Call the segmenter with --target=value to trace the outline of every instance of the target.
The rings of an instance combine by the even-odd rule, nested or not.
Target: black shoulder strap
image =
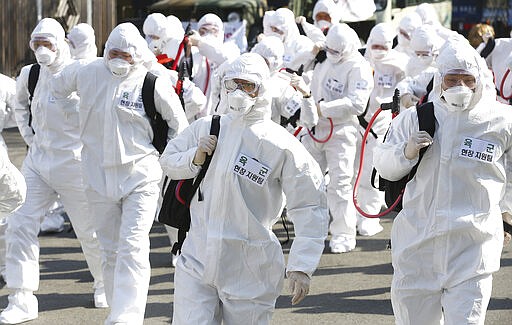
[[[28,126],[32,128],[32,132],[34,133],[34,131],[31,125],[32,123],[32,115],[31,106],[35,90],[39,77],[40,72],[40,68],[41,66],[37,63],[36,63],[31,66],[29,74],[28,84],[29,98],[29,115]]]
[[[167,123],[162,117],[160,113],[156,111],[155,103],[154,99],[155,85],[157,77],[153,74],[147,71],[142,88],[142,99],[144,107],[145,112],[149,119],[153,132],[153,138],[152,143],[159,153],[163,152],[167,143],[167,139],[168,133],[169,128]]]
[[[434,137],[435,129],[435,119],[434,106],[432,102],[428,102],[423,104],[416,108],[417,112],[418,119],[419,125],[419,131],[425,131],[429,133],[431,137]],[[412,169],[409,174],[408,180],[412,179],[415,174],[418,167],[421,161],[423,156],[428,148],[429,147],[425,147],[420,149],[418,162],[416,164]]]
[[[214,151],[211,155],[207,155],[206,159],[199,173],[194,182],[192,187],[191,196],[187,202],[191,202],[192,198],[197,190],[209,167]],[[210,129],[210,135],[214,135],[218,137],[220,130],[220,115],[213,115],[211,124]],[[202,195],[200,190],[199,193],[199,201],[202,201]]]
[[[495,42],[494,38],[490,38],[486,44],[486,45],[482,51],[481,50],[480,56],[484,58],[484,59],[488,57],[491,54],[495,47]]]

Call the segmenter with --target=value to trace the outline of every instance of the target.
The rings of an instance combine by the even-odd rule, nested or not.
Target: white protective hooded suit
[[[280,37],[284,44],[283,67],[298,71],[302,65],[304,71],[312,70],[314,60],[316,53],[313,53],[314,45],[313,41],[304,35],[300,35],[299,30],[295,21],[295,17],[292,11],[286,8],[280,8],[275,11],[267,11],[263,18],[264,34],[267,36],[275,36]],[[271,31],[270,27],[274,27],[280,30],[283,34],[280,35]]]
[[[105,324],[120,322],[142,325],[150,276],[149,251],[149,232],[154,219],[159,193],[159,184],[162,174],[158,159],[158,154],[152,144],[153,133],[142,102],[141,89],[147,70],[142,62],[153,56],[136,27],[130,23],[124,23],[117,26],[110,34],[105,47],[104,57],[78,69],[71,68],[63,71],[61,82],[56,88],[56,93],[63,96],[76,89],[81,96],[80,105],[81,135],[88,196],[93,204],[104,261],[103,268],[107,300],[112,310]],[[169,124],[169,138],[173,137],[188,125],[178,97],[162,78],[158,78],[155,85],[155,108]],[[133,61],[126,76],[120,77],[113,75],[108,67],[110,49],[117,49],[131,54]]]
[[[415,55],[411,49],[410,44],[411,36],[415,29],[422,25],[421,17],[415,12],[410,12],[402,18],[399,23],[397,30],[397,38],[398,44],[394,49],[398,51],[406,54],[411,57]]]
[[[31,128],[28,123],[29,117],[29,104],[28,79],[31,65],[23,67],[17,81],[17,104],[15,112],[19,130],[29,148],[21,169],[27,185],[27,195],[25,203],[15,212],[8,217],[8,226],[6,237],[8,244],[6,262],[6,274],[7,286],[12,290],[37,291],[39,284],[39,246],[37,237],[40,229],[40,219],[55,201],[59,195],[82,247],[87,262],[94,279],[94,288],[103,291],[103,280],[100,262],[100,246],[95,233],[95,223],[84,190],[83,172],[81,166],[81,155],[82,145],[79,138],[78,97],[74,93],[59,99],[54,96],[51,89],[58,75],[73,62],[70,57],[68,46],[65,42],[65,31],[55,19],[45,18],[40,21],[31,35],[32,39],[43,37],[51,41],[56,50],[56,56],[52,64],[42,65],[31,106],[32,116]],[[35,304],[28,307],[32,310],[37,310],[37,302],[34,297]]]
[[[235,60],[226,74],[226,78],[240,78],[261,84],[255,104],[244,114],[232,111],[220,119],[220,133],[213,159],[200,188],[204,200],[199,202],[197,192],[191,203],[191,226],[176,267],[173,324],[233,324],[269,324],[276,299],[280,294],[285,270],[284,259],[280,243],[272,231],[272,225],[278,220],[284,193],[287,201],[288,215],[295,225],[295,235],[288,261],[287,271],[301,271],[310,276],[315,270],[324,247],[328,218],[322,174],[317,164],[300,143],[283,128],[269,119],[270,101],[266,98],[264,86],[269,73],[264,60],[256,54],[246,53]],[[209,133],[212,118],[206,117],[193,123],[182,133],[170,141],[160,160],[165,173],[176,179],[195,177],[200,169],[192,163],[199,139]]]
[[[395,32],[391,25],[386,23],[381,23],[373,27],[368,38],[366,51],[367,57],[374,71],[374,87],[370,96],[367,112],[364,117],[366,121],[370,121],[378,109],[382,104],[391,102],[394,91],[398,82],[405,78],[405,71],[404,67],[409,58],[406,54],[397,51],[391,48]],[[380,191],[372,186],[371,182],[373,166],[372,161],[373,149],[377,142],[382,141],[388,128],[392,118],[392,114],[390,110],[386,110],[381,112],[375,120],[372,129],[378,137],[377,140],[372,134],[368,134],[364,156],[365,162],[361,169],[360,183],[358,189],[358,203],[361,209],[370,214],[378,214],[384,202],[383,192]],[[379,224],[379,218],[366,218],[358,214],[358,220],[357,227],[360,234],[370,236],[379,232],[383,229]],[[374,58],[372,47],[373,45],[384,46],[388,48],[387,52],[383,58]],[[359,160],[362,137],[360,137],[358,143],[358,156],[357,163]],[[364,129],[360,128],[360,133],[364,134]]]
[[[436,128],[433,142],[423,157],[414,178],[407,184],[403,198],[403,208],[394,221],[391,238],[394,273],[391,292],[393,308],[397,324],[440,324],[444,314],[444,324],[484,324],[485,313],[491,295],[492,273],[499,269],[503,238],[502,212],[510,212],[512,208],[512,176],[505,162],[512,160],[512,115],[511,110],[496,102],[492,92],[492,82],[484,62],[468,42],[455,41],[443,48],[437,60],[440,73],[436,75],[433,93],[437,94],[433,101],[436,120]],[[416,109],[412,108],[401,113],[394,119],[385,143],[375,148],[374,163],[379,173],[387,179],[398,180],[410,171],[418,159],[408,160],[403,153],[410,137],[418,128]],[[467,109],[448,109],[447,103],[441,96],[440,80],[443,75],[454,69],[464,70],[476,76],[477,86]]]
[[[86,59],[91,60],[97,58],[97,48],[95,42],[95,38],[94,29],[89,25],[85,23],[80,23],[72,28],[67,35],[67,39],[69,40],[70,44],[70,49],[71,55],[73,59]]]
[[[370,65],[359,53],[360,41],[355,31],[345,24],[338,24],[331,27],[327,35],[326,45],[332,50],[337,51],[340,55],[327,54],[327,59],[322,63],[317,65],[314,70],[311,85],[312,94],[319,107],[322,115],[315,129],[315,139],[326,140],[331,131],[330,118],[333,124],[332,135],[328,141],[324,143],[315,142],[312,137],[306,135],[302,141],[308,150],[319,163],[323,171],[329,169],[330,181],[327,190],[328,203],[333,219],[330,227],[330,231],[333,237],[342,237],[355,243],[356,229],[356,213],[352,200],[352,180],[354,176],[354,163],[356,155],[356,149],[358,125],[356,116],[364,112],[371,92],[373,88],[373,78]]]

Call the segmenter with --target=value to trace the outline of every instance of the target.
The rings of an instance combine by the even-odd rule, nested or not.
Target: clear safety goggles
[[[411,39],[411,35],[408,32],[401,28],[399,28],[399,34],[403,36],[405,39],[409,40]]]
[[[198,31],[201,36],[212,35],[216,36],[219,32],[219,28],[215,25],[211,24],[205,24],[201,26]]]
[[[339,51],[332,49],[327,46],[325,46],[325,51],[330,54],[334,56],[339,56],[341,55],[341,51]]]
[[[284,35],[284,31],[274,26],[270,26],[271,31],[280,35]]]
[[[228,92],[232,92],[238,89],[239,89],[246,93],[250,95],[253,95],[257,93],[260,87],[260,85],[256,83],[247,80],[239,79],[228,79],[224,81],[224,85],[226,89]]]
[[[477,78],[472,74],[468,71],[464,70],[450,70],[443,74],[442,75],[442,81],[445,87],[449,88],[458,86],[463,85],[471,89],[475,89],[477,82]]]
[[[433,57],[434,55],[434,53],[430,51],[415,51],[415,53],[418,58],[427,57]]]
[[[110,59],[119,58],[131,63],[133,62],[133,57],[131,53],[126,51],[120,50],[122,49],[113,48],[108,51],[108,58]]]
[[[29,44],[31,49],[35,52],[40,46],[46,47],[52,51],[56,51],[56,40],[52,38],[48,37],[42,37],[36,36],[38,37],[34,37],[31,39]]]

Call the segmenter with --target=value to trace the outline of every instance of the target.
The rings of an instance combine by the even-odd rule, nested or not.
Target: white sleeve
[[[26,187],[23,175],[20,172],[10,161],[6,151],[1,151],[0,154],[0,217],[1,217],[12,212],[24,202],[26,195]]]
[[[315,43],[319,42],[324,44],[326,40],[326,37],[321,30],[312,24],[311,24],[307,22],[303,22],[301,25],[305,32],[307,37],[313,41]]]
[[[154,93],[155,109],[162,115],[162,119],[166,120],[169,127],[169,131],[168,138],[171,139],[184,130],[189,125],[185,115],[184,111],[178,96],[173,89],[168,83],[169,78],[157,78],[155,85],[155,95]]]
[[[231,60],[239,56],[240,52],[239,48],[232,42],[224,43],[220,46],[213,44],[203,39],[199,41],[198,46],[199,52],[209,60],[217,65],[221,65],[224,61]]]
[[[317,267],[325,245],[324,241],[327,236],[329,219],[324,181],[320,168],[314,159],[297,140],[297,145],[292,148],[293,153],[289,153],[282,170],[282,177],[281,181],[286,198],[287,214],[294,225],[295,236],[290,250],[286,272],[301,271],[311,276]]]

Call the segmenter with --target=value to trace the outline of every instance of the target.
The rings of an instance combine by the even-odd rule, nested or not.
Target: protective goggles
[[[218,35],[219,31],[219,29],[216,25],[210,24],[205,24],[201,26],[198,31],[201,36],[212,35]]]
[[[399,34],[401,34],[405,39],[409,40],[411,39],[411,35],[408,32],[401,28],[399,28]]]
[[[225,87],[228,92],[232,92],[238,89],[239,89],[246,93],[250,95],[253,95],[257,93],[260,87],[260,85],[253,82],[241,79],[228,79],[224,81],[224,85]]]
[[[341,51],[339,51],[332,49],[327,46],[325,46],[325,51],[330,54],[334,56],[339,56],[341,55]]]
[[[32,50],[35,51],[41,46],[47,47],[49,49],[53,51],[56,51],[56,40],[53,38],[36,36],[31,39],[29,45]]]
[[[448,88],[455,87],[461,85],[461,84],[471,89],[475,89],[477,82],[477,78],[467,71],[463,70],[451,70],[442,75],[443,84]]]

